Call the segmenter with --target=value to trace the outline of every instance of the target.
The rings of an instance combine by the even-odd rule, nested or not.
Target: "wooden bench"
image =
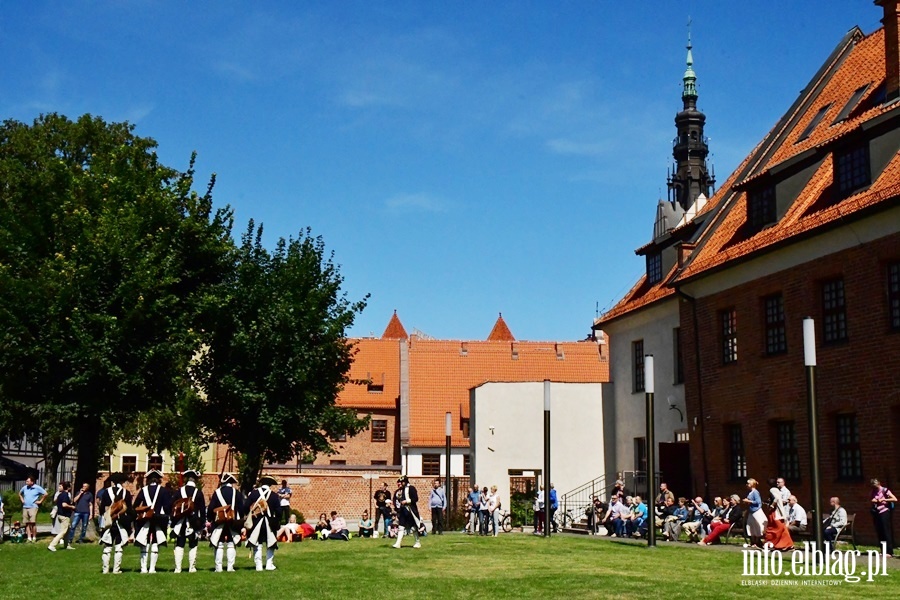
[[[855,533],[854,526],[856,513],[848,514],[846,525],[838,531],[834,541],[835,545],[839,542],[849,542],[856,551],[858,545],[855,541]],[[791,532],[792,538],[799,539],[812,540],[813,536],[813,530],[808,528],[807,530],[800,532]],[[812,518],[810,518],[810,523],[815,516],[812,513]]]

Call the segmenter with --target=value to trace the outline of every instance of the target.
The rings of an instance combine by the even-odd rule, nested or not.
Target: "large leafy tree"
[[[128,123],[109,123],[88,114],[74,121],[53,113],[36,119],[32,125],[7,120],[0,128],[0,399],[0,431],[70,440],[78,451],[77,478],[90,482],[96,474],[101,455],[125,437],[157,449],[171,445],[190,423],[181,412],[191,405],[192,387],[186,375],[188,364],[198,348],[209,307],[215,304],[211,291],[228,273],[233,248],[230,210],[212,208],[212,180],[203,195],[193,192],[193,157],[188,172],[179,172],[158,163],[153,139],[137,137]]]
[[[368,418],[358,419],[355,412],[335,406],[337,394],[347,382],[354,351],[344,332],[363,308],[367,299],[351,303],[340,289],[343,279],[331,255],[326,254],[323,239],[312,237],[308,229],[292,240],[280,239],[272,253],[261,244],[262,230],[251,221],[240,245],[231,278],[219,294],[221,302],[215,324],[206,334],[204,350],[191,369],[203,393],[199,411],[217,441],[240,453],[241,482],[245,489],[252,487],[265,463],[289,461],[296,456],[332,452],[330,440],[342,435],[354,435],[367,426]]]

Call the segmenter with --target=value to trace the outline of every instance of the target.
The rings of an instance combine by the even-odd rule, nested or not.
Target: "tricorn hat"
[[[409,483],[409,480],[407,476],[405,475],[403,475],[399,477],[397,481],[399,483],[405,483],[403,484]]]
[[[270,475],[264,475],[259,478],[259,485],[265,485],[272,486],[278,483],[276,479]]]
[[[182,472],[182,476],[186,478],[194,479],[198,479],[202,476],[197,470],[189,469]]]
[[[124,483],[128,480],[128,476],[124,473],[120,472],[111,473],[107,478],[107,482],[108,481],[115,484],[120,484]]]
[[[220,480],[220,484],[225,484],[238,483],[237,479],[230,473],[223,473]]]
[[[160,480],[164,477],[163,476],[162,472],[156,469],[151,469],[145,473],[145,479],[149,480],[155,479]]]

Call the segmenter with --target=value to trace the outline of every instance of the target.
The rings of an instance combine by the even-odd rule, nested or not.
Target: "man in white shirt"
[[[807,527],[807,514],[804,508],[798,504],[797,496],[791,495],[788,500],[788,528],[792,534],[794,533],[806,531]]]
[[[788,504],[791,494],[790,490],[786,486],[784,478],[778,478],[776,482],[776,486],[781,494],[781,499],[784,504]]]

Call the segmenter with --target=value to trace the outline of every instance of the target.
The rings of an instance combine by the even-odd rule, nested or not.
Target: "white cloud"
[[[385,207],[392,212],[428,212],[435,213],[446,212],[447,208],[446,203],[437,197],[422,193],[415,194],[399,194],[388,198],[385,202]]]

